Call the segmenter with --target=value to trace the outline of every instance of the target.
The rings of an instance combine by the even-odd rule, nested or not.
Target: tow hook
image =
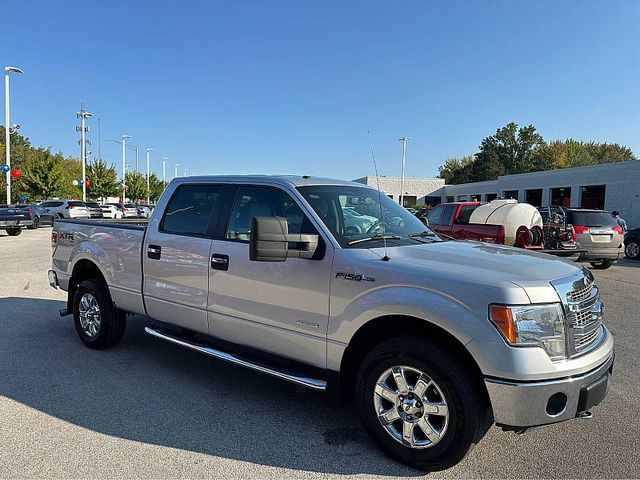
[[[578,418],[583,419],[590,419],[594,416],[593,415],[590,411],[586,410],[585,411],[579,412],[577,415]]]

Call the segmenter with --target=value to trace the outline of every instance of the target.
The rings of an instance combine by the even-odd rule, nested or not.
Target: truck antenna
[[[389,261],[390,259],[388,255],[387,248],[386,234],[385,230],[386,228],[384,218],[384,213],[381,201],[381,195],[380,184],[377,166],[376,162],[371,133],[368,131],[369,142],[376,178],[378,194],[378,198],[380,209],[380,218],[382,225],[383,234],[382,237],[384,248],[384,255],[381,261]]]

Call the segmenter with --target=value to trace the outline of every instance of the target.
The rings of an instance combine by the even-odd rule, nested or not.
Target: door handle
[[[229,266],[229,256],[222,254],[212,254],[211,259],[211,268],[218,270],[227,271]]]
[[[148,245],[147,252],[147,254],[148,258],[152,259],[156,259],[156,260],[161,258],[161,246],[155,245]]]

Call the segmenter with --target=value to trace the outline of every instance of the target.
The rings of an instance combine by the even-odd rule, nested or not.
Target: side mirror
[[[250,260],[254,261],[275,262],[280,262],[284,261],[289,257],[293,257],[311,259],[316,251],[319,240],[318,235],[306,234],[288,234],[288,223],[286,218],[276,217],[254,217],[252,220],[250,236]],[[293,243],[297,244],[297,248],[289,248],[289,243]]]

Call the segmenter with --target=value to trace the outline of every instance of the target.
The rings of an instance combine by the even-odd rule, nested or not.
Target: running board
[[[161,339],[196,351],[230,363],[238,365],[281,379],[316,390],[323,391],[327,390],[327,382],[324,380],[315,379],[304,376],[291,373],[280,370],[244,359],[237,355],[218,350],[209,346],[191,342],[185,339],[180,338],[169,333],[153,327],[147,326],[144,331],[150,335]]]

